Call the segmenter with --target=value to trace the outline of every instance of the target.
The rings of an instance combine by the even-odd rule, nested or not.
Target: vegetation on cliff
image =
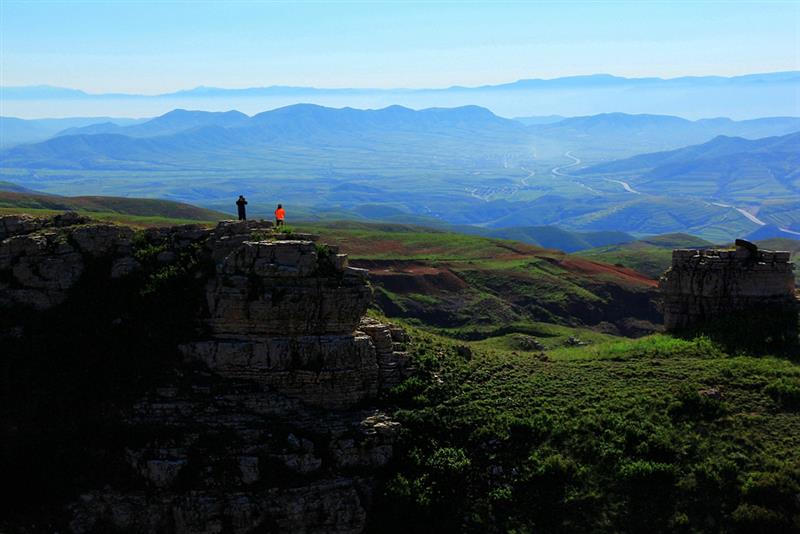
[[[561,532],[795,532],[800,526],[800,453],[800,368],[795,361],[727,352],[707,338],[680,339],[660,334],[637,340],[613,340],[555,351],[487,350],[414,329],[414,357],[420,373],[396,389],[397,417],[403,425],[402,448],[376,517],[376,531],[462,531]]]

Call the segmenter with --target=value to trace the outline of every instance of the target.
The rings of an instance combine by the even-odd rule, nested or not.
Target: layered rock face
[[[390,460],[399,426],[373,405],[381,392],[399,383],[408,373],[404,331],[363,317],[372,297],[365,270],[348,267],[346,258],[333,247],[317,245],[310,236],[273,233],[268,222],[223,222],[213,231],[194,226],[149,230],[136,234],[125,227],[91,224],[79,217],[60,227],[54,220],[0,219],[0,308],[23,306],[40,311],[62,304],[89,264],[100,265],[110,280],[135,276],[151,261],[165,272],[188,259],[209,264],[204,286],[206,305],[197,310],[196,334],[175,347],[182,360],[171,376],[117,414],[126,436],[123,449],[124,481],[86,492],[68,507],[69,529],[74,532],[362,532],[381,467]]]
[[[105,256],[123,257],[132,254],[131,243],[133,231],[125,227],[102,225],[86,225],[88,220],[73,213],[69,213],[50,219],[44,219],[25,216],[12,216],[0,217],[0,307],[29,306],[41,311],[62,303],[66,299],[68,292],[77,282],[83,274],[89,260]]]
[[[788,328],[796,327],[798,306],[795,291],[794,267],[790,260],[790,253],[759,250],[743,242],[736,250],[673,250],[672,265],[661,278],[659,285],[663,298],[665,329],[676,330],[735,315],[750,314],[785,318]]]

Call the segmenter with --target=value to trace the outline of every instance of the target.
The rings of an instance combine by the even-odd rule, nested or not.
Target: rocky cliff
[[[372,295],[365,270],[350,267],[335,247],[317,244],[313,236],[280,234],[263,222],[224,222],[214,229],[192,226],[138,231],[67,214],[49,219],[15,216],[0,218],[0,339],[10,350],[3,369],[7,393],[23,400],[3,424],[4,459],[25,458],[26,444],[48,442],[29,419],[51,417],[35,403],[42,397],[66,418],[54,417],[53,426],[65,429],[44,453],[67,457],[83,469],[96,458],[98,471],[90,475],[52,463],[61,484],[38,527],[22,512],[9,525],[30,530],[57,528],[75,532],[360,532],[366,527],[371,498],[379,484],[381,467],[390,460],[399,426],[377,407],[379,396],[407,375],[404,331],[364,316]],[[94,430],[68,431],[82,419],[91,420]],[[28,388],[17,378],[28,373],[33,379]],[[89,333],[78,331],[82,313]],[[63,373],[53,381],[40,375]]]
[[[665,329],[678,330],[735,317],[746,320],[744,324],[755,328],[756,324],[767,323],[777,336],[796,336],[798,303],[796,294],[794,274],[789,252],[776,252],[760,250],[746,241],[737,241],[736,250],[674,250],[672,258],[672,265],[661,278],[659,285],[663,297]]]

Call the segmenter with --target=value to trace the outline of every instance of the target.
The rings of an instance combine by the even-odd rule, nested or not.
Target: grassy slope
[[[383,501],[384,529],[396,525],[421,531],[484,530],[490,525],[502,532],[795,532],[798,526],[800,475],[800,366],[785,359],[728,354],[707,339],[683,340],[659,334],[638,340],[596,341],[585,347],[556,349],[542,354],[482,347],[474,342],[470,351],[456,350],[452,341],[416,329],[412,354],[421,373],[396,390],[397,416],[405,427],[395,474]]]
[[[0,214],[27,213],[34,215],[50,215],[68,210],[76,211],[94,218],[138,226],[151,226],[196,223],[201,222],[208,223],[230,217],[225,214],[187,204],[167,200],[93,196],[81,197],[67,197],[35,194],[18,192],[0,191]]]
[[[697,248],[712,247],[716,245],[702,239],[684,234],[667,234],[624,244],[579,251],[576,255],[590,259],[629,267],[653,278],[657,278],[671,265],[671,251],[675,248]],[[796,240],[784,238],[776,238],[756,241],[757,245],[761,248],[769,250],[780,250],[792,252],[792,259],[796,264],[800,253],[800,240]]]
[[[666,234],[623,244],[596,248],[575,253],[579,256],[598,261],[621,265],[634,269],[655,279],[659,277],[669,266],[671,262],[672,250],[676,248],[690,248],[713,247],[713,243],[685,234]]]
[[[356,265],[371,268],[373,282],[378,286],[377,301],[383,311],[391,315],[418,319],[423,323],[436,326],[454,337],[479,338],[503,336],[526,331],[534,324],[545,322],[576,326],[605,324],[612,333],[628,317],[653,321],[659,319],[649,303],[654,284],[641,274],[625,269],[572,257],[561,252],[505,240],[434,231],[407,226],[344,223],[330,225],[304,225],[301,229],[322,235],[322,241],[339,244]]]
[[[395,390],[396,415],[405,427],[388,487],[377,505],[375,531],[479,531],[556,532],[795,532],[799,526],[800,502],[800,367],[790,359],[730,353],[706,338],[684,339],[658,334],[632,341],[579,327],[495,314],[493,325],[474,320],[461,327],[433,328],[426,315],[417,313],[411,322],[400,320],[413,334],[412,356],[419,373]],[[520,293],[531,286],[537,299],[583,291],[581,305],[590,304],[595,272],[582,279],[560,260],[562,253],[500,240],[365,224],[309,228],[338,243],[357,260],[412,260],[419,264],[449,268],[485,296],[466,312],[479,317],[491,309],[492,298],[513,302],[513,293],[503,293],[485,279],[505,280]],[[701,240],[675,235],[650,239],[649,247],[666,251],[678,246],[705,246]],[[435,293],[423,295],[392,295],[433,306],[442,296]],[[545,349],[530,347],[531,337]]]

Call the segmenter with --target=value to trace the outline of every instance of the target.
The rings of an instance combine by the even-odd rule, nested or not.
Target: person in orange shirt
[[[276,227],[283,226],[284,224],[285,215],[285,211],[281,204],[278,204],[277,208],[275,211]]]

